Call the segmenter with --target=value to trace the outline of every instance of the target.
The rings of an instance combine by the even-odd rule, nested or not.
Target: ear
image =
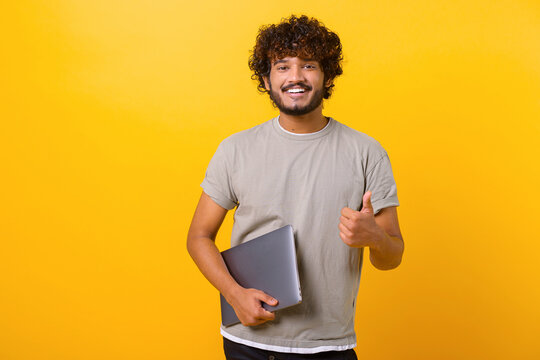
[[[270,91],[269,79],[268,76],[263,76],[263,78],[265,85],[266,90]]]
[[[328,79],[327,81],[326,79],[325,86],[327,88],[333,84],[333,80],[335,79]]]

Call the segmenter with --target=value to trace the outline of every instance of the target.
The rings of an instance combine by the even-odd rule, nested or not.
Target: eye
[[[316,69],[316,66],[313,64],[306,64],[304,67],[308,69]]]
[[[282,65],[283,66],[278,66],[277,69],[278,71],[282,71],[287,69],[287,67]]]

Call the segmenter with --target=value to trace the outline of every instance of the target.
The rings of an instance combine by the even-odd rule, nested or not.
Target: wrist
[[[244,288],[237,283],[233,281],[225,288],[223,290],[222,294],[229,303],[233,303],[235,298],[236,299]]]

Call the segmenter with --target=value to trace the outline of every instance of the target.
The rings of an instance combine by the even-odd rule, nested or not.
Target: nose
[[[295,66],[297,65],[291,67],[290,75],[289,77],[289,81],[295,83],[300,82],[305,80],[303,72],[301,66]]]

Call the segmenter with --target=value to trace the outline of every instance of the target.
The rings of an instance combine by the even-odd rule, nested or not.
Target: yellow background
[[[208,162],[222,138],[276,116],[267,96],[259,95],[246,63],[259,27],[294,13],[315,16],[340,35],[344,48],[344,75],[337,80],[334,96],[325,104],[325,114],[374,137],[389,151],[400,197],[399,217],[406,245],[403,263],[397,270],[382,273],[366,262],[360,287],[356,326],[360,359],[539,359],[540,355],[539,177],[540,93],[540,4],[535,0],[470,1],[386,0],[352,1],[269,2],[213,1],[4,1],[0,9],[2,40],[0,130],[0,360],[78,359],[223,359],[219,331],[218,292],[203,278],[185,250],[185,238]],[[229,215],[217,242],[225,250],[232,223]]]

